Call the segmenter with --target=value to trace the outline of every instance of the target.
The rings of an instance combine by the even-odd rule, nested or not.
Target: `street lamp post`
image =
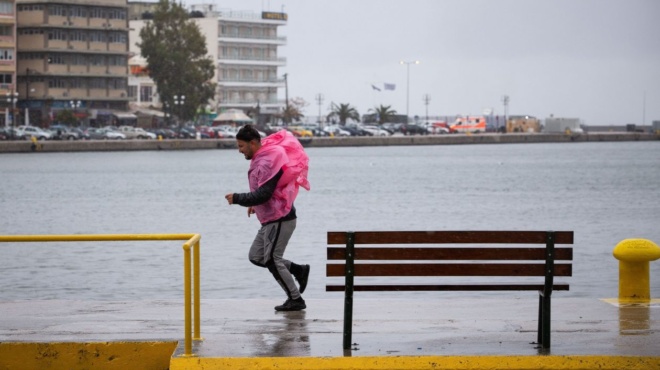
[[[400,61],[400,64],[405,64],[407,68],[407,85],[406,96],[407,94],[406,103],[406,112],[407,120],[408,122],[409,112],[409,68],[411,64],[419,64],[420,62],[416,60],[414,61]]]
[[[7,114],[6,118],[10,120],[11,124],[11,138],[14,139],[15,114],[15,108],[16,102],[18,98],[18,92],[14,91],[10,92],[6,93],[7,98],[7,102],[10,103],[10,108],[8,108],[8,112],[11,108],[11,113]]]
[[[185,105],[185,95],[174,95],[174,104],[179,107],[177,112],[179,116],[180,124],[180,128],[183,124],[183,116],[182,118],[184,103]]]
[[[81,105],[81,101],[79,100],[76,101],[72,100],[71,102],[70,100],[70,105],[74,112],[74,118],[75,116],[77,121],[78,120],[76,114],[77,114],[77,110]]]

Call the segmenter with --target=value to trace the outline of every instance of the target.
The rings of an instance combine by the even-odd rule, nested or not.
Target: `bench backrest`
[[[346,247],[328,247],[326,273],[328,277],[347,277],[345,285],[326,285],[326,291],[344,291],[346,286],[353,285],[353,276],[380,276],[401,277],[424,276],[497,276],[517,277],[540,276],[545,277],[544,282],[536,285],[524,284],[518,286],[510,284],[434,285],[387,285],[354,286],[355,290],[526,290],[537,289],[552,292],[554,276],[572,276],[572,247],[555,248],[555,244],[573,244],[573,231],[387,231],[377,232],[327,232],[328,245],[342,244]],[[430,244],[477,244],[481,246],[447,247],[355,247],[355,245],[384,245]],[[568,284],[554,285],[554,290],[568,290]],[[528,246],[506,247],[501,244],[529,245]],[[377,261],[374,263],[354,263],[354,261]],[[434,263],[422,263],[418,261],[430,261]]]

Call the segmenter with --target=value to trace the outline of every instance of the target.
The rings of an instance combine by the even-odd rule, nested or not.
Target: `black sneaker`
[[[305,290],[308,282],[308,279],[310,271],[310,265],[301,265],[302,271],[300,275],[295,277],[299,284],[299,291],[301,295]]]
[[[274,309],[277,311],[298,311],[302,310],[306,308],[305,300],[301,297],[295,300],[289,299],[287,299],[284,303],[284,304],[277,306]]]

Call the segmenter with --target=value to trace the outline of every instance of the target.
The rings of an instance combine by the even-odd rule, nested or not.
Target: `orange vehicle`
[[[457,117],[454,123],[451,125],[450,130],[453,133],[475,133],[486,132],[486,127],[487,125],[485,116],[467,116],[465,117]]]

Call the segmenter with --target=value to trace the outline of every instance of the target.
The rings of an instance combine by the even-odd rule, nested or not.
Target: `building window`
[[[0,73],[0,84],[12,84],[13,82],[13,76],[12,74],[8,74]]]
[[[153,92],[153,86],[140,86],[140,101],[145,102],[150,101],[152,100]]]
[[[70,87],[73,88],[86,88],[86,84],[84,79],[79,78],[75,78],[70,80]]]
[[[50,79],[48,82],[49,89],[50,88],[68,88],[67,81],[63,79],[56,78],[54,79]]]
[[[14,50],[12,49],[0,48],[0,60],[5,60],[10,61],[14,59]]]
[[[92,18],[100,18],[104,19],[107,17],[103,8],[91,8],[89,11],[89,17]]]
[[[64,55],[58,54],[50,54],[48,58],[48,63],[51,64],[67,64],[67,59]]]
[[[106,42],[106,36],[104,32],[90,32],[89,35],[89,41],[92,42]]]
[[[128,89],[128,97],[136,97],[137,93],[137,86],[129,86]]]
[[[33,4],[20,4],[22,5],[17,5],[17,10],[20,11],[41,11],[45,8],[42,7],[44,6],[40,4],[39,5]]]
[[[70,9],[70,13],[71,17],[86,18],[87,18],[87,9],[84,7],[75,6],[71,8]]]
[[[106,80],[102,78],[91,78],[89,82],[89,88],[96,89],[105,89],[107,86]]]
[[[67,41],[67,38],[68,32],[61,30],[57,29],[53,29],[48,32],[48,40],[54,40]]]
[[[49,15],[67,17],[67,11],[66,7],[58,5],[49,5],[48,7],[48,11]]]
[[[10,15],[14,13],[13,8],[13,3],[4,1],[0,1],[0,14]]]
[[[13,36],[13,26],[11,25],[0,25],[0,36]]]
[[[75,30],[70,33],[70,40],[72,41],[85,42],[86,40],[86,34],[88,33],[79,30]]]
[[[78,54],[74,54],[70,56],[70,61],[72,65],[87,65],[87,57],[86,55]]]

